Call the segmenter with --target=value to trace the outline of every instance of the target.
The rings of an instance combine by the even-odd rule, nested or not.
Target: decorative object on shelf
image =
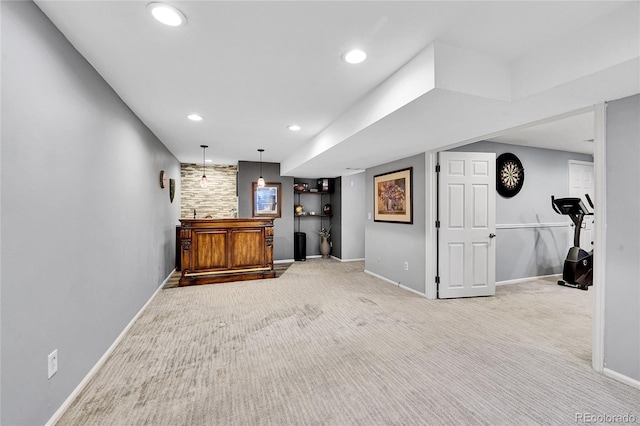
[[[412,167],[404,169],[374,176],[374,221],[379,222],[390,222],[412,224],[412,213],[413,209],[412,200]]]
[[[253,217],[264,217],[277,218],[281,217],[281,204],[280,200],[281,188],[281,183],[275,183],[265,182],[264,186],[260,187],[258,182],[252,182],[252,193]]]
[[[295,183],[294,186],[294,190],[300,192],[306,192],[309,190],[308,185],[307,183]]]
[[[303,214],[304,210],[303,206],[301,205],[296,205],[295,208],[295,214],[298,215],[298,216]]]
[[[200,181],[200,185],[202,188],[206,188],[207,186],[207,178],[205,172],[205,156],[206,148],[208,148],[208,145],[200,145],[201,148],[203,148],[203,174]]]
[[[496,160],[496,188],[498,193],[502,196],[508,198],[515,196],[522,188],[524,181],[524,168],[517,156],[511,153],[502,153]]]
[[[167,176],[165,171],[161,169],[160,174],[160,186],[161,188],[165,188],[167,183]]]
[[[318,232],[318,233],[321,237],[330,238],[331,234],[330,232],[331,230],[331,226],[330,224],[328,228],[327,228],[323,226],[321,228]]]
[[[325,204],[323,207],[323,214],[326,215],[331,215],[331,204]]]
[[[257,182],[257,186],[260,188],[266,187],[265,186],[265,181],[262,175],[262,154],[264,151],[264,149],[258,149],[258,151],[260,154],[260,174],[259,178]]]
[[[169,190],[170,202],[173,203],[175,194],[175,179],[169,179]]]
[[[328,258],[331,251],[331,247],[329,242],[331,227],[326,228],[323,226],[318,232],[321,238],[320,248],[320,252],[323,258]]]
[[[331,193],[334,191],[333,186],[333,179],[323,178],[317,180],[317,187],[318,191],[323,192],[327,192]]]

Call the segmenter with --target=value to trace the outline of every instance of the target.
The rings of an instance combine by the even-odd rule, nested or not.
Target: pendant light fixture
[[[208,183],[207,180],[207,178],[205,172],[205,156],[206,148],[208,148],[208,145],[200,145],[201,148],[203,148],[203,174],[200,181],[200,185],[202,188],[206,188]]]
[[[260,176],[258,180],[257,185],[259,188],[263,188],[265,185],[265,181],[262,175],[262,154],[264,151],[264,149],[258,149],[258,151],[260,154]]]

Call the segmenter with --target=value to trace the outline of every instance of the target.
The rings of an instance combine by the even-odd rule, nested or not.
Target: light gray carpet
[[[363,263],[341,263],[332,260],[312,259],[294,264],[278,279],[166,289],[160,292],[102,368],[58,423],[62,425],[278,425],[483,424],[488,425],[575,424],[576,413],[617,415],[630,413],[640,420],[640,392],[594,372],[590,367],[591,293],[557,286],[553,282],[537,281],[498,287],[496,297],[430,301],[363,273]]]

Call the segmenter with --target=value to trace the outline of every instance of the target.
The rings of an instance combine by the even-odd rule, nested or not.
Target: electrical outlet
[[[48,357],[48,378],[50,379],[57,372],[58,368],[58,355],[57,350],[56,348]]]
[[[407,271],[409,270],[409,264],[406,260],[404,263],[404,270]]]

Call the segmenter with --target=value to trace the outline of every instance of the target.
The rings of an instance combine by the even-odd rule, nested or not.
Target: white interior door
[[[449,298],[487,296],[495,294],[495,208],[495,172],[496,157],[494,153],[441,152],[439,156],[440,171],[438,188],[439,194],[439,217],[440,225],[438,232],[439,277],[438,298]]]
[[[585,206],[591,211],[592,210],[584,195],[588,193],[594,203],[593,195],[594,191],[593,171],[593,162],[586,162],[569,160],[569,196],[582,199]],[[582,227],[580,237],[580,247],[587,252],[593,249],[594,216],[585,216]],[[573,232],[569,236],[570,242],[569,247],[573,246]]]

